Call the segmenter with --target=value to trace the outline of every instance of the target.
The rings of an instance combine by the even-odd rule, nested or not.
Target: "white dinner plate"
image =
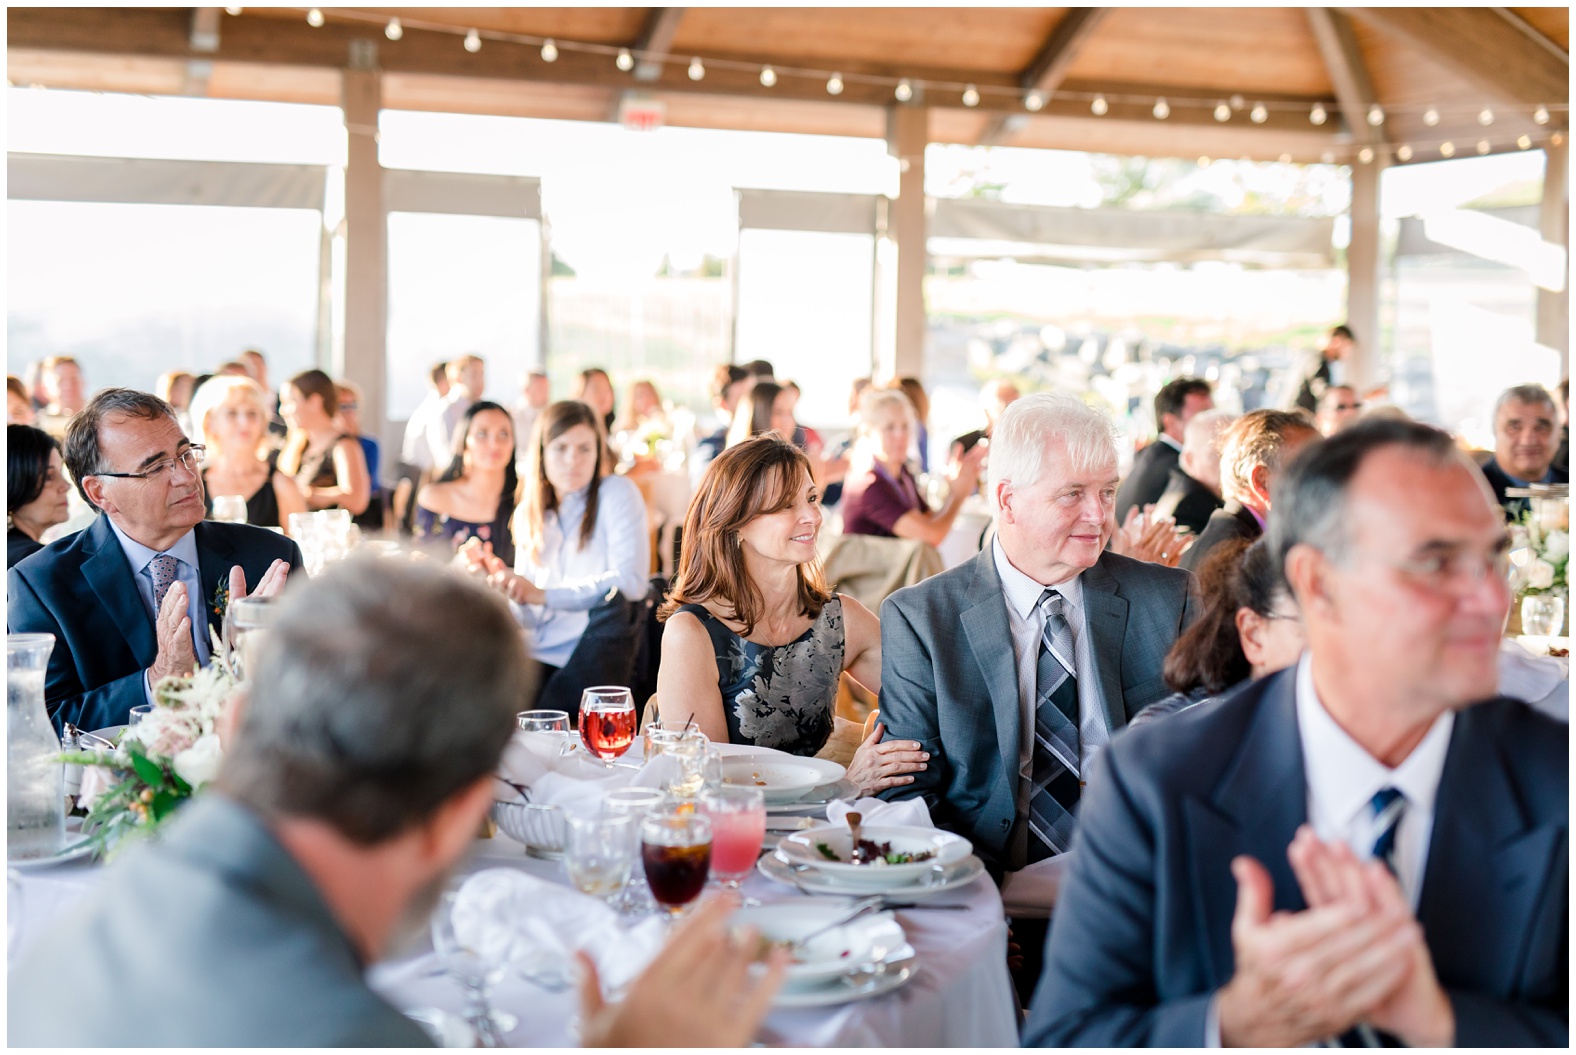
[[[914,884],[930,874],[937,865],[945,867],[970,856],[973,847],[966,838],[933,827],[874,825],[865,826],[860,833],[868,840],[901,853],[928,854],[927,860],[888,865],[883,859],[872,864],[854,864],[848,859],[852,848],[851,831],[844,825],[827,824],[793,834],[781,841],[775,853],[788,863],[803,865],[838,881],[851,889],[889,890],[895,886]],[[822,846],[836,858],[824,856]]]
[[[749,753],[723,756],[721,760],[723,784],[728,785],[760,788],[767,803],[786,803],[801,799],[820,786],[840,780],[846,771],[842,765],[822,759],[791,755],[784,752],[757,750]]]
[[[812,988],[779,991],[773,1002],[773,1007],[785,1009],[832,1006],[875,997],[891,992],[911,980],[918,970],[915,950],[907,943],[889,954],[878,968],[866,977],[858,978],[851,984],[840,979]]]
[[[829,927],[805,943],[785,972],[785,986],[797,989],[819,986],[838,979],[852,971],[884,960],[907,943],[902,927],[889,912],[867,915],[838,926],[830,926],[847,915],[856,902],[851,898],[794,899],[792,901],[737,910],[731,921],[733,927],[753,927],[765,940],[794,941]]]
[[[767,802],[767,813],[773,815],[789,815],[813,817],[824,823],[826,806],[843,796],[842,783],[834,781],[812,789],[804,794],[802,798],[787,802]]]
[[[7,867],[25,871],[46,869],[87,857],[94,853],[94,847],[83,840],[81,829],[83,817],[67,817],[64,848],[52,856],[39,858],[19,859],[7,858]]]
[[[774,853],[763,855],[756,868],[768,878],[811,894],[858,896],[879,892],[898,896],[905,900],[921,901],[942,892],[955,890],[972,882],[985,873],[983,862],[974,854],[945,869],[939,881],[901,884],[895,884],[885,891],[873,891],[867,888],[852,888],[821,872],[812,869],[796,872],[783,860]]]

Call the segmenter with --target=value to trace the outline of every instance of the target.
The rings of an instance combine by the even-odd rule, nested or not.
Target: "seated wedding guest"
[[[14,375],[7,375],[8,424],[34,425],[36,416],[27,392],[26,387],[20,379]]]
[[[1255,542],[1235,538],[1217,546],[1199,570],[1200,616],[1178,639],[1164,662],[1164,677],[1173,694],[1145,708],[1128,726],[1133,729],[1222,696],[1238,687],[1295,664],[1306,644],[1295,603],[1264,538]]]
[[[471,404],[461,421],[454,444],[456,455],[436,481],[423,487],[417,494],[414,532],[416,539],[443,538],[451,552],[473,537],[491,545],[491,552],[507,565],[513,565],[517,554],[510,525],[519,481],[516,468],[516,443],[511,416],[499,404],[483,401]]]
[[[757,381],[763,381],[770,382],[775,380],[775,374],[773,364],[765,359],[756,359],[745,363],[743,368]]]
[[[354,516],[363,512],[370,502],[371,486],[364,455],[357,438],[340,430],[334,423],[339,401],[333,381],[322,370],[310,369],[294,376],[281,388],[281,411],[291,430],[278,461],[280,469],[295,480],[309,510],[344,508]]]
[[[225,606],[255,583],[258,594],[275,594],[282,588],[288,569],[302,566],[297,544],[263,528],[206,521],[199,461],[201,453],[181,432],[169,405],[151,394],[120,388],[101,390],[73,420],[62,449],[65,466],[79,493],[99,515],[86,529],[55,542],[11,569],[8,575],[8,632],[54,634],[45,684],[46,706],[57,728],[68,722],[87,730],[126,724],[130,708],[151,701],[151,687],[167,674],[187,674],[210,658],[210,631],[219,631]]]
[[[550,380],[545,372],[539,369],[529,371],[525,377],[520,398],[514,405],[513,412],[515,436],[529,438],[532,434],[536,420],[551,401],[550,395],[551,391]]]
[[[338,430],[357,439],[367,467],[370,492],[367,508],[353,518],[353,522],[365,530],[378,531],[384,527],[384,508],[386,493],[380,481],[381,449],[378,440],[362,432],[359,411],[363,397],[359,386],[349,380],[335,380],[335,388],[338,405],[334,425]]]
[[[848,419],[851,429],[825,449],[824,453],[829,463],[841,463],[843,470],[842,477],[825,482],[822,494],[822,507],[838,507],[842,497],[848,462],[848,457],[856,440],[861,404],[864,393],[871,389],[873,382],[871,377],[860,377],[851,382],[847,410]]]
[[[547,407],[529,443],[521,497],[512,525],[516,554],[513,570],[484,542],[472,541],[460,550],[477,572],[486,572],[489,584],[511,599],[516,617],[528,632],[533,656],[540,668],[534,707],[561,710],[577,716],[582,690],[595,685],[629,685],[632,679],[641,603],[649,590],[651,543],[645,504],[635,483],[603,470],[605,441],[597,411],[582,401],[561,401]]]
[[[1507,488],[1524,488],[1534,484],[1568,483],[1568,474],[1553,467],[1558,434],[1559,415],[1553,396],[1542,385],[1526,384],[1508,389],[1499,396],[1494,409],[1495,449],[1493,457],[1481,468],[1508,520],[1518,518],[1531,507],[1528,498],[1507,498]]]
[[[1203,532],[1211,515],[1223,506],[1221,495],[1221,449],[1226,431],[1237,418],[1225,410],[1210,410],[1195,415],[1183,431],[1183,444],[1178,466],[1171,470],[1165,490],[1154,506],[1154,515],[1172,518],[1178,526],[1195,535]]]
[[[621,419],[616,421],[614,427],[615,431],[635,431],[653,419],[665,422],[666,412],[660,396],[653,382],[643,379],[634,382],[629,389],[625,411]]]
[[[988,439],[995,423],[1007,407],[1022,394],[1011,378],[1001,377],[987,382],[982,388],[980,394],[980,406],[986,418],[985,428],[960,435],[952,443],[949,458],[955,460],[967,453],[983,439]]]
[[[574,398],[589,405],[596,411],[603,423],[605,432],[612,433],[615,417],[615,393],[610,377],[606,371],[600,368],[593,367],[582,371],[579,376],[576,392]]]
[[[854,469],[845,481],[841,508],[844,533],[916,539],[938,547],[946,536],[965,501],[975,491],[987,447],[978,445],[950,468],[948,497],[942,508],[932,511],[921,494],[908,462],[915,425],[915,413],[905,393],[895,389],[871,389],[864,398],[853,462]]]
[[[440,471],[451,462],[454,452],[451,445],[454,433],[466,409],[474,402],[483,398],[486,381],[485,361],[479,355],[465,354],[448,361],[445,366],[448,389],[427,421],[426,435],[433,471]]]
[[[928,421],[930,410],[930,401],[922,383],[915,377],[902,377],[893,382],[889,387],[900,390],[907,396],[913,408],[915,419],[915,440],[917,447],[920,473],[929,473],[929,450]]]
[[[154,392],[172,406],[177,411],[177,419],[188,434],[194,434],[196,429],[190,414],[191,405],[195,390],[196,376],[182,369],[161,374],[156,382]]]
[[[1364,405],[1355,388],[1349,385],[1331,385],[1319,399],[1315,419],[1318,429],[1322,435],[1329,436],[1359,419]]]
[[[1220,462],[1224,506],[1212,513],[1196,542],[1183,554],[1180,567],[1195,572],[1215,546],[1230,538],[1256,539],[1263,534],[1271,511],[1271,485],[1281,469],[1300,448],[1321,438],[1302,413],[1261,408],[1237,419],[1225,433]]]
[[[832,735],[839,678],[844,671],[873,694],[881,692],[881,629],[874,615],[854,598],[830,593],[819,576],[815,544],[822,518],[808,460],[801,450],[776,436],[761,436],[727,449],[710,467],[688,510],[675,585],[657,617],[665,621],[656,694],[664,721],[682,724],[691,719],[712,741],[763,746],[807,756],[820,752]],[[926,766],[917,744],[897,739],[885,740],[880,724],[856,751],[847,778],[865,794],[909,783]]]
[[[414,480],[423,472],[433,470],[433,450],[427,440],[429,429],[434,419],[441,415],[444,402],[450,390],[446,362],[437,362],[428,371],[428,390],[407,421],[401,448],[401,459],[404,464],[406,476]]]
[[[32,360],[25,366],[21,378],[35,412],[42,410],[47,405],[48,397],[45,389],[44,374],[44,365],[47,360]]]
[[[40,381],[45,401],[37,416],[37,426],[59,439],[64,437],[69,421],[87,402],[87,391],[81,368],[75,359],[69,356],[51,356],[41,363]]]
[[[1178,466],[1186,426],[1193,416],[1213,408],[1212,390],[1208,382],[1197,377],[1180,377],[1167,382],[1155,395],[1153,405],[1158,434],[1155,440],[1136,454],[1129,472],[1118,491],[1115,514],[1117,522],[1123,522],[1131,508],[1142,508],[1158,501],[1167,487],[1170,471]]]
[[[749,374],[741,367],[725,364],[717,367],[712,380],[711,389],[712,402],[719,428],[698,440],[690,461],[692,486],[698,486],[699,480],[706,467],[726,447],[728,431],[732,423],[735,411],[745,393],[753,382]]]
[[[279,412],[279,398],[270,384],[266,359],[260,350],[253,348],[247,348],[237,357],[237,361],[247,369],[250,377],[261,387],[264,392],[271,393],[271,405],[269,411],[268,431],[281,441],[289,431]]]
[[[771,381],[757,381],[737,405],[726,443],[730,447],[773,430],[802,450],[807,450],[808,437],[794,420],[792,411],[793,397],[783,386]]]
[[[1024,1045],[1067,1046],[1412,1046],[1565,1047],[1569,1041],[1569,728],[1495,692],[1498,652],[1507,609],[1508,532],[1477,469],[1443,432],[1415,423],[1372,421],[1351,426],[1298,455],[1278,482],[1270,542],[1301,612],[1309,649],[1296,665],[1206,707],[1128,733],[1114,741],[1088,780],[1077,840],[1046,950],[1046,969],[1024,1032]]]
[[[69,518],[68,498],[70,486],[64,475],[59,443],[42,430],[29,425],[9,424],[7,430],[8,481],[6,500],[8,528],[7,569],[43,547],[41,537],[47,529]]]
[[[1082,782],[1091,762],[1137,712],[1167,694],[1161,665],[1174,642],[1197,614],[1192,575],[1108,552],[1118,474],[1115,425],[1107,416],[1070,396],[1042,392],[1014,401],[996,422],[990,444],[987,491],[996,517],[996,538],[980,555],[951,570],[891,594],[882,605],[882,716],[893,736],[918,742],[931,761],[913,783],[884,793],[883,798],[923,797],[937,825],[967,837],[994,876],[1012,886],[1012,874],[1067,852],[1073,840]],[[1012,923],[1026,956],[1015,983],[1026,1002],[1035,973],[1044,919],[1021,919]]]
[[[1569,468],[1568,448],[1569,430],[1569,377],[1561,380],[1554,390],[1559,401],[1560,419],[1561,423],[1558,444],[1551,466],[1554,470],[1568,474]]]
[[[192,405],[197,442],[206,448],[201,470],[205,504],[210,515],[215,495],[242,495],[246,501],[246,523],[262,527],[288,527],[290,514],[306,512],[306,503],[295,481],[277,468],[278,452],[273,448],[267,426],[269,415],[267,392],[249,378],[225,376],[213,378],[200,389]]]
[[[529,664],[516,627],[501,602],[448,570],[403,563],[350,562],[287,598],[267,642],[216,783],[191,801],[155,839],[126,852],[82,902],[57,917],[51,934],[31,945],[9,976],[9,1041],[28,1046],[259,1047],[431,1046],[424,1031],[368,986],[363,973],[424,922],[491,806],[493,775],[513,729]],[[622,1005],[605,1006],[594,984],[582,988],[583,1043],[654,1045],[748,1044],[767,1008],[787,957],[778,955],[763,979],[746,969],[758,946],[729,940],[726,902],[703,907],[631,986]],[[128,963],[159,962],[158,971],[127,970]]]

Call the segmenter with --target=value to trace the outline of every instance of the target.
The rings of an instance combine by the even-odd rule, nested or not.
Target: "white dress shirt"
[[[435,390],[429,390],[424,398],[412,412],[407,422],[401,449],[401,460],[424,471],[432,468],[432,451],[428,438],[428,431],[434,418],[440,414],[444,398]]]
[[[546,592],[544,605],[512,605],[517,618],[530,634],[532,654],[539,662],[561,668],[569,659],[589,623],[589,610],[616,590],[634,601],[646,597],[652,567],[647,509],[637,485],[622,476],[606,476],[600,481],[597,517],[592,536],[584,548],[580,548],[580,531],[586,504],[586,488],[563,497],[558,510],[546,514],[540,558],[533,562],[523,539],[518,539],[515,571]]]
[[[1040,602],[1046,587],[1012,566],[998,540],[992,539],[992,550],[1006,605],[1017,678],[1020,723],[1018,761],[1017,811],[1020,819],[1027,816],[1032,780],[1039,649],[1045,622],[1045,612]],[[1080,773],[1086,773],[1094,757],[1110,740],[1082,593],[1081,574],[1052,587],[1064,598],[1064,609],[1074,641],[1074,660],[1079,705]],[[1017,842],[1023,842],[1026,851],[1026,824],[1019,824],[1009,858],[1019,860]]]
[[[209,642],[206,609],[207,600],[203,595],[194,529],[189,531],[167,550],[157,551],[138,543],[125,534],[113,519],[108,519],[131,568],[139,596],[157,631],[157,618],[151,561],[162,553],[175,557],[178,561],[176,579],[186,587],[195,654],[199,666],[205,666],[209,660],[211,651]],[[152,689],[145,675],[145,694],[149,704],[153,702]]]
[[[472,403],[476,401],[462,384],[452,384],[449,394],[444,396],[429,420],[426,431],[431,460],[431,469],[440,474],[448,468],[454,453],[452,448],[453,432]]]

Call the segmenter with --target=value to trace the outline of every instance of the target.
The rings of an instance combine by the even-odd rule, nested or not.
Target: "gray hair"
[[[1250,493],[1254,468],[1262,467],[1272,474],[1279,471],[1287,438],[1298,432],[1315,430],[1308,418],[1299,412],[1261,409],[1243,415],[1227,431],[1221,455],[1222,493],[1226,498],[1240,500]]]
[[[1500,394],[1493,407],[1493,423],[1497,426],[1500,412],[1505,405],[1512,402],[1517,402],[1547,407],[1553,417],[1558,417],[1557,406],[1553,396],[1543,385],[1530,383],[1511,387]]]
[[[1184,428],[1183,451],[1195,451],[1204,456],[1219,460],[1224,434],[1238,418],[1229,411],[1218,408],[1195,414]]]
[[[261,411],[264,424],[262,442],[267,442],[267,421],[271,412],[267,394],[260,384],[248,377],[225,375],[210,378],[193,395],[189,411],[195,441],[208,447],[207,455],[210,459],[222,452],[222,445],[208,428],[206,422],[208,414],[223,405],[233,393],[240,393]]]
[[[1009,481],[1020,487],[1033,486],[1045,472],[1047,447],[1053,441],[1063,444],[1073,471],[1086,471],[1108,463],[1114,466],[1117,460],[1115,423],[1105,414],[1068,395],[1045,392],[1021,397],[1010,404],[996,422],[991,435],[988,460],[990,493],[995,506],[998,482]]]
[[[113,471],[104,465],[100,439],[101,424],[106,417],[114,415],[153,420],[165,417],[178,422],[175,410],[169,403],[153,394],[128,388],[107,388],[95,394],[88,404],[69,421],[62,449],[63,462],[80,495],[97,512],[97,507],[88,496],[83,486],[85,478],[99,473]]]
[[[527,656],[518,626],[500,597],[449,568],[365,558],[345,562],[287,595],[255,659],[256,673],[237,733],[220,772],[219,787],[265,816],[307,817],[324,821],[357,845],[370,846],[388,840],[429,818],[442,804],[496,768],[530,692]]]
[[[1352,481],[1366,458],[1386,446],[1398,446],[1414,451],[1440,466],[1452,460],[1467,464],[1448,434],[1421,423],[1384,418],[1362,420],[1322,441],[1308,445],[1293,458],[1272,485],[1274,515],[1269,518],[1268,533],[1272,552],[1284,575],[1285,556],[1296,544],[1308,544],[1338,563],[1346,561],[1350,547],[1350,528],[1347,515],[1347,496]]]

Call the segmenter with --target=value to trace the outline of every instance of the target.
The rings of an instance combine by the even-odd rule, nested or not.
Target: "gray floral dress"
[[[836,694],[843,665],[845,641],[840,598],[834,596],[823,608],[815,623],[794,641],[780,646],[767,646],[748,641],[731,631],[701,605],[688,604],[677,609],[698,617],[711,639],[719,673],[719,685],[731,743],[768,747],[803,756],[813,755],[823,747],[832,732]]]

